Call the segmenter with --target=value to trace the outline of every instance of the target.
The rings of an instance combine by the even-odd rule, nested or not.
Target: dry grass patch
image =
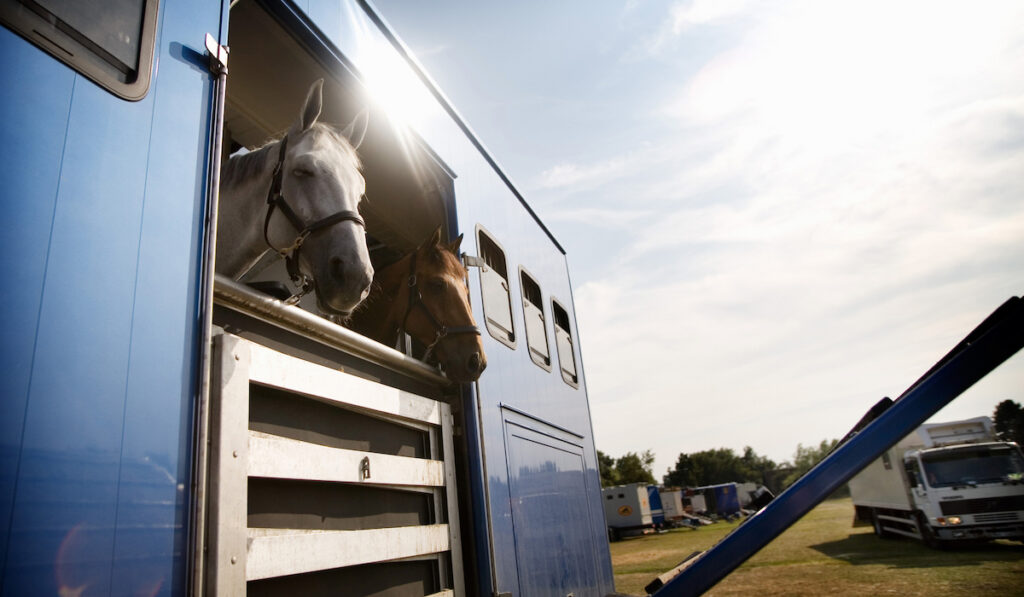
[[[884,540],[876,538],[869,528],[852,528],[853,508],[849,498],[822,503],[712,589],[708,595],[808,596],[827,595],[949,595],[959,591],[971,595],[1024,595],[1024,545],[1004,542],[945,550],[933,550],[911,540]],[[617,591],[633,595],[644,595],[643,587],[659,574],[673,567],[694,551],[707,550],[739,525],[735,523],[720,523],[696,530],[678,530],[613,543],[611,547]]]

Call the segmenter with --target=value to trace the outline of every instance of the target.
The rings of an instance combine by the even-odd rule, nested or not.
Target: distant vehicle
[[[625,535],[655,528],[655,521],[652,511],[648,487],[654,487],[644,483],[629,484],[602,488],[602,500],[608,528],[608,535],[610,540],[614,541]]]
[[[903,439],[851,480],[849,484],[858,522],[873,524],[876,535],[883,537],[896,535],[914,538],[933,546],[955,541],[1005,539],[1024,541],[1024,457],[1016,443],[995,441],[991,420],[987,416],[964,420],[924,425]]]

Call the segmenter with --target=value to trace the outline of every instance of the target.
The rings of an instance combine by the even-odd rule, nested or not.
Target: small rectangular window
[[[135,101],[143,98],[148,90],[155,46],[158,0],[107,0],[103,2],[83,2],[79,0],[0,0],[0,21],[30,41],[109,91],[122,98]]]
[[[520,274],[526,338],[531,359],[540,366],[550,371],[550,355],[546,333],[546,321],[543,309],[543,301],[540,287],[529,275],[526,271],[520,268]]]
[[[511,307],[510,286],[505,254],[498,244],[487,234],[482,229],[478,229],[478,242],[480,258],[485,264],[480,269],[480,278],[486,327],[493,337],[510,347],[515,349],[515,337]]]
[[[552,298],[552,309],[556,344],[562,377],[570,385],[577,388],[578,378],[573,347],[573,340],[571,334],[569,317],[567,312],[556,300]]]

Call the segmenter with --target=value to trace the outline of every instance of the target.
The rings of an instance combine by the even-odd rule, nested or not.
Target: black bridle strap
[[[413,309],[419,306],[435,329],[435,340],[428,346],[423,359],[427,359],[436,345],[445,337],[458,334],[471,334],[482,335],[476,326],[447,326],[440,322],[423,301],[418,286],[416,271],[417,252],[413,252],[410,261],[410,269],[407,283],[409,295],[406,310],[399,330],[407,333],[407,321]]]

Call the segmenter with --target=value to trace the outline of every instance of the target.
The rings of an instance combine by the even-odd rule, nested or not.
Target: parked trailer
[[[0,437],[0,594],[316,594],[343,585],[349,594],[604,595],[613,590],[595,449],[565,253],[497,163],[368,1],[206,0],[95,3],[86,12],[58,3],[0,3],[0,101],[7,225],[3,248],[13,270],[3,286]],[[465,234],[471,300],[488,358],[487,370],[476,384],[455,385],[422,360],[421,348],[399,353],[212,272],[220,162],[238,147],[253,149],[287,127],[311,82],[324,78],[323,121],[342,124],[368,109],[371,123],[360,152],[368,199],[362,211],[375,264],[408,252],[439,226],[447,240]],[[401,119],[394,99],[419,101],[415,123]]]
[[[954,541],[1000,539],[1024,540],[1024,457],[1016,443],[997,442],[990,417],[981,416],[972,419],[923,425],[900,441],[851,480],[849,484],[857,521],[872,525],[878,537],[897,535],[911,537],[932,545]]]
[[[602,488],[602,501],[604,505],[604,513],[609,530],[609,539],[615,540],[631,532],[641,531],[654,528],[655,522],[649,498],[648,487],[647,483],[634,483],[625,485],[615,486]]]

